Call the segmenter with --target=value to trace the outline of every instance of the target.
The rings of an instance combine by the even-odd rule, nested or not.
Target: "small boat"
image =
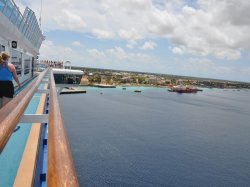
[[[100,84],[94,84],[94,86],[101,88],[116,88],[116,85],[112,85]]]
[[[139,90],[134,90],[134,92],[138,92],[139,93],[143,91]]]
[[[175,92],[175,90],[171,88],[172,89],[168,89],[169,92]]]

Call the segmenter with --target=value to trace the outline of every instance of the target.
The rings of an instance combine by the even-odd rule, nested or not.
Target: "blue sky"
[[[72,65],[80,66],[149,72],[192,76],[243,81],[250,82],[250,36],[246,33],[250,33],[250,22],[249,17],[250,1],[240,0],[121,0],[67,0],[55,1],[43,0],[42,15],[42,27],[46,40],[44,41],[40,50],[40,59],[44,59],[66,61],[71,61]],[[28,5],[36,14],[39,18],[41,8],[40,5],[40,0],[19,0],[15,2],[22,10]]]

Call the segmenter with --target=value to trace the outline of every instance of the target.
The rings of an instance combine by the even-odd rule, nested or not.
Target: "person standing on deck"
[[[13,77],[14,79],[20,88],[20,84],[16,71],[15,66],[12,64],[8,63],[8,61],[10,57],[6,52],[1,52],[0,57],[0,108],[1,108],[5,105],[13,98],[14,94],[14,86],[12,81]]]

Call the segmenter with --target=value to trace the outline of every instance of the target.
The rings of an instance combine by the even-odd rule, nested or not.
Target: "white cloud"
[[[126,46],[128,48],[133,49],[137,44],[137,42],[133,40],[129,40]]]
[[[245,68],[243,69],[243,73],[249,76],[250,78],[250,67]]]
[[[112,39],[115,46],[119,46],[121,42],[126,42],[126,47],[132,50],[142,41],[153,41],[167,40],[169,46],[175,46],[170,50],[175,54],[190,55],[199,58],[210,58],[211,56],[223,61],[232,60],[239,62],[239,60],[249,54],[250,50],[250,15],[250,0],[199,0],[195,1],[179,0],[100,0],[94,0],[84,1],[80,0],[68,1],[70,0],[55,1],[43,0],[42,26],[45,31],[58,30],[74,31],[88,33],[92,33],[96,38],[107,39]],[[132,60],[132,56],[136,57],[135,53],[128,53],[123,49],[115,48],[110,47],[114,58],[125,60]],[[35,1],[27,0],[31,8],[36,12],[38,17],[40,10],[40,1]],[[61,46],[55,46],[61,53],[69,48]],[[20,5],[20,9],[23,9],[24,0],[16,0],[16,3]],[[46,49],[47,42],[41,50],[41,56]],[[107,51],[101,50],[109,59]],[[81,59],[83,55],[76,55]],[[47,49],[46,54],[51,55]],[[116,40],[119,44],[115,44]],[[51,49],[54,53],[58,53]]]
[[[217,78],[221,78],[223,77],[226,79],[230,79],[232,73],[236,72],[235,71],[233,67],[220,65],[216,63],[209,59],[205,58],[188,58],[184,60],[179,60],[175,61],[177,67],[179,67],[178,72],[184,75],[192,76],[192,75],[210,78],[211,77]]]
[[[77,59],[79,56],[73,49],[69,47],[59,46],[56,45],[51,41],[48,40],[43,42],[40,51],[40,59],[60,61],[64,61],[68,60],[70,61],[73,57],[73,59]]]
[[[144,53],[140,53],[126,52],[123,48],[119,47],[114,47],[116,48],[112,48],[105,51],[106,56],[110,57],[109,58],[118,62],[118,61],[122,61],[125,63],[130,63],[132,62],[136,64],[148,64],[148,63],[152,65],[153,63],[157,63],[158,59],[158,58],[149,55]]]
[[[104,30],[95,29],[94,28],[92,32],[97,38],[102,39],[111,39],[115,36],[113,32]]]
[[[72,45],[78,47],[76,46],[81,46],[81,45],[80,41],[74,41],[73,40]]]
[[[196,2],[198,8],[191,7],[185,4],[185,1],[179,4],[179,12],[177,6],[164,6],[164,11],[162,9],[149,13],[149,18],[150,22],[149,29],[152,32],[165,37],[178,46],[184,46],[185,50],[183,52],[195,55],[206,56],[211,55],[221,59],[235,60],[240,58],[242,50],[250,50],[250,36],[246,35],[250,30],[249,14],[248,7],[250,7],[250,2],[242,0],[238,1],[226,0],[218,1],[212,0],[208,1],[204,0],[200,0]]]
[[[46,30],[60,29],[69,30],[73,30],[83,32],[93,32],[97,38],[110,38],[117,36],[128,41],[134,40],[135,41],[147,38],[153,34],[159,37],[166,37],[172,41],[175,45],[182,45],[187,48],[186,52],[193,51],[201,55],[214,55],[216,58],[218,52],[215,48],[223,50],[234,50],[234,54],[242,52],[238,49],[246,50],[250,51],[250,36],[245,33],[250,33],[250,22],[248,18],[250,17],[250,1],[242,0],[237,1],[231,0],[198,0],[195,7],[189,6],[185,0],[173,0],[169,1],[155,0],[127,0],[83,1],[79,0],[71,1],[51,1],[45,0],[43,4],[42,21],[43,25]],[[38,13],[40,10],[40,2],[35,1],[28,2],[33,10]],[[17,2],[23,9],[23,1],[17,0]],[[224,59],[232,59],[226,55],[225,54]],[[98,30],[95,28],[98,24]],[[127,45],[131,48],[133,46]]]
[[[92,57],[97,58],[104,58],[105,56],[105,54],[103,52],[96,49],[91,49],[87,50],[88,54]]]
[[[183,14],[185,15],[185,14],[189,16],[195,15],[196,11],[194,8],[188,6],[184,6],[182,9]]]
[[[142,49],[147,50],[154,50],[155,48],[156,46],[157,48],[157,44],[155,42],[149,41],[147,41],[143,44]]]
[[[142,37],[139,33],[135,28],[132,28],[128,30],[120,30],[119,32],[119,36],[123,39],[127,40],[134,41],[142,39]]]
[[[111,57],[114,57],[120,60],[123,60],[128,58],[128,56],[126,52],[120,47],[116,47],[113,49],[108,49],[107,52]]]
[[[168,36],[173,33],[176,27],[177,27],[178,21],[177,16],[172,13],[168,11],[152,10],[148,15],[148,19],[147,28],[149,31],[160,36]]]
[[[83,29],[85,29],[86,25],[85,21],[84,21],[80,15],[76,14],[71,11],[66,9],[62,9],[61,11],[60,9],[60,14],[56,15],[53,15],[53,19],[58,27],[62,29],[74,30],[78,31],[83,32]]]
[[[232,50],[228,49],[230,50],[219,50],[215,51],[215,56],[220,59],[236,60],[240,59],[241,55],[241,52],[238,50]]]
[[[172,50],[173,53],[175,54],[182,55],[183,54],[183,50],[182,49],[178,47],[174,47]]]
[[[87,49],[83,53],[82,49],[65,47],[59,45],[55,45],[52,41],[46,40],[48,41],[43,42],[40,52],[41,52],[40,59],[44,60],[67,61],[71,61],[73,66],[77,64],[80,65],[80,63],[86,59],[90,59],[90,61],[98,60],[98,63],[105,62],[105,61],[114,62],[124,61],[126,62],[130,61],[135,63],[144,62],[146,63],[148,61],[153,62],[157,62],[156,58],[146,54],[142,53],[130,53],[126,52],[123,48],[117,46],[117,47],[102,50],[93,48],[91,49]]]

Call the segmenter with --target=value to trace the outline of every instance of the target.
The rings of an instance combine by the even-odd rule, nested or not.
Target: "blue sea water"
[[[86,94],[68,95],[60,95],[61,110],[79,180],[81,186],[191,186],[250,186],[250,90],[243,90],[239,91],[233,90],[206,89],[195,94],[180,94],[168,92],[166,89],[145,87],[138,88],[130,87],[123,91],[121,87],[113,89],[106,89],[87,87],[83,87],[87,92]],[[140,93],[134,93],[135,88],[143,91]]]

